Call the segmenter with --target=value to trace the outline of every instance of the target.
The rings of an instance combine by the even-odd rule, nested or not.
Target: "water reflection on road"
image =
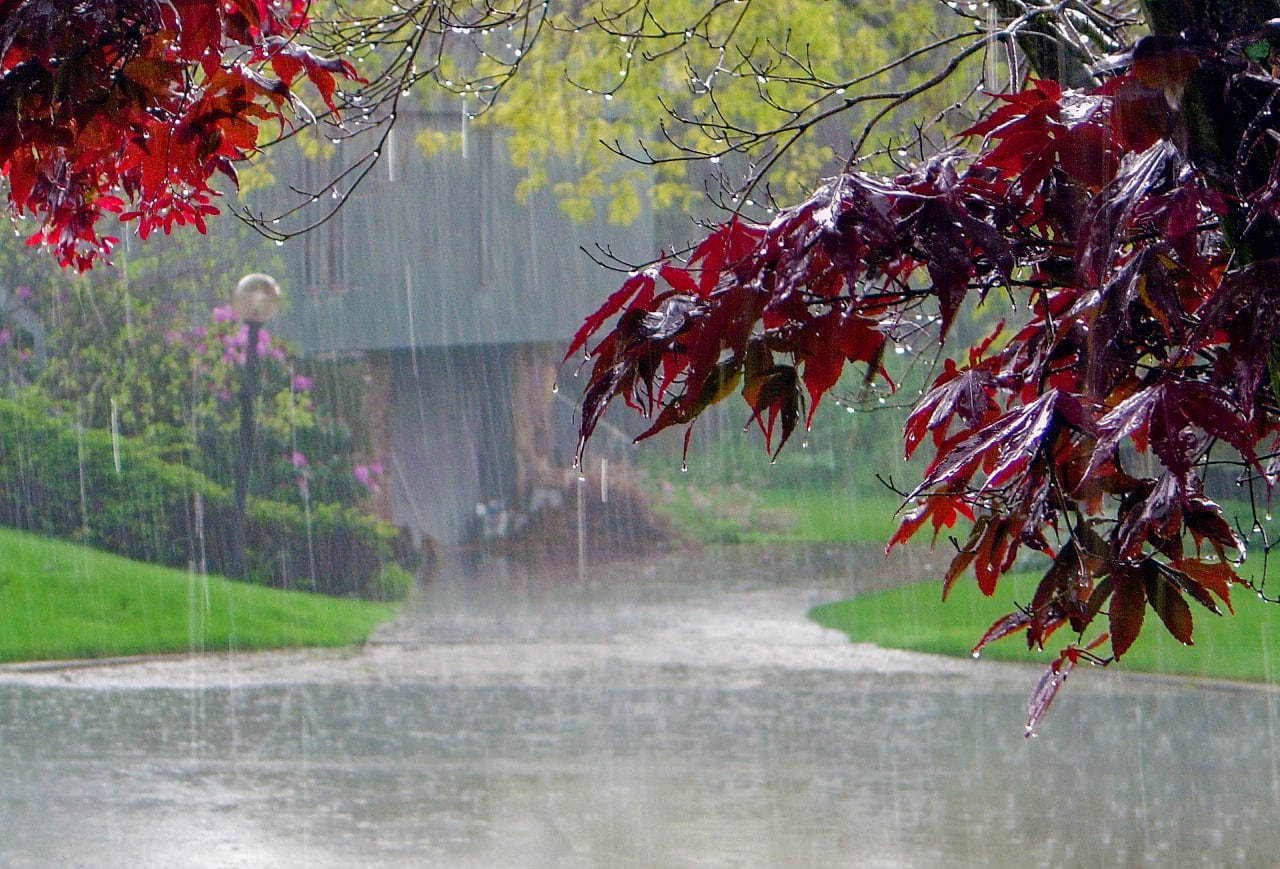
[[[713,552],[593,570],[587,585],[498,562],[439,574],[406,617],[366,650],[152,662],[118,667],[0,673],[0,865],[124,867],[556,867],[849,867],[1126,866],[1209,867],[1272,865],[1279,849],[1276,693],[1085,674],[1067,689],[1038,740],[1021,738],[1022,707],[1034,672],[985,662],[947,661],[856,646],[805,621],[804,608],[885,575],[882,563],[820,551],[769,563]]]

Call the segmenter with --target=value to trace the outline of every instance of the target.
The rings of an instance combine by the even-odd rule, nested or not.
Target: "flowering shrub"
[[[233,286],[234,275],[219,273],[218,262],[252,262],[262,257],[243,241],[175,238],[152,240],[153,258],[137,258],[113,272],[102,268],[75,279],[48,266],[30,303],[47,328],[48,360],[29,374],[35,387],[47,397],[74,408],[85,428],[113,429],[122,436],[148,436],[164,447],[169,459],[186,463],[229,488],[239,449],[239,394],[243,380],[248,334],[247,326],[237,321],[230,305],[209,304],[207,288]],[[315,381],[290,348],[267,328],[260,329],[256,349],[259,358],[258,449],[251,477],[251,494],[299,505],[324,502],[352,505],[365,498],[368,489],[353,473],[356,442],[350,430],[316,394]]]
[[[226,573],[233,514],[231,491],[190,468],[164,460],[156,446],[141,438],[113,438],[104,430],[81,431],[57,407],[32,397],[23,403],[0,399],[0,524],[76,540],[124,556],[182,568],[204,566],[210,573]],[[250,577],[253,581],[277,587],[379,599],[403,596],[412,586],[403,577],[418,564],[416,555],[393,526],[352,508],[322,503],[309,512],[292,505],[260,498],[249,502],[246,520]]]

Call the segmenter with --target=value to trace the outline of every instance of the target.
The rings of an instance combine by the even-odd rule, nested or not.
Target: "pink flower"
[[[292,465],[296,468],[301,468],[307,466],[309,463],[307,457],[299,451],[295,450],[292,452],[291,459]]]
[[[369,468],[364,465],[358,465],[353,469],[353,474],[357,480],[367,489],[372,491],[376,488],[376,484],[373,480]]]
[[[7,346],[11,343],[12,335],[10,328],[0,329],[0,347]]]
[[[242,327],[235,332],[222,335],[220,340],[226,347],[231,348],[241,349],[247,346],[247,327]]]
[[[377,491],[379,487],[379,482],[383,473],[383,468],[379,462],[374,461],[366,465],[357,465],[353,470],[353,474],[359,483],[371,492]]]
[[[33,292],[29,287],[24,286],[16,288],[14,295],[18,302],[25,302],[29,300],[33,297]]]
[[[292,384],[295,392],[309,392],[313,386],[313,382],[312,378],[302,375],[296,375],[293,379]]]
[[[215,307],[213,310],[213,318],[216,323],[226,323],[236,321],[236,316],[233,308],[230,304],[225,306]]]

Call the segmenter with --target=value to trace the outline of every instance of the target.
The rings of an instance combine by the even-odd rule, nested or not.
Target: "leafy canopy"
[[[1059,630],[1070,639],[1033,693],[1027,719],[1030,733],[1077,662],[1121,659],[1154,614],[1164,629],[1186,645],[1193,640],[1193,606],[1220,616],[1240,575],[1246,542],[1205,488],[1228,469],[1252,497],[1270,494],[1280,453],[1280,126],[1271,110],[1280,96],[1280,32],[1271,3],[1097,7],[1059,16],[1052,8],[1008,4],[973,39],[1021,50],[1014,86],[970,102],[975,121],[941,143],[921,135],[915,154],[887,176],[859,170],[856,158],[801,201],[756,221],[738,213],[716,226],[684,258],[666,257],[635,271],[580,328],[567,353],[591,366],[582,404],[580,452],[610,403],[619,398],[652,419],[642,437],[693,423],[707,407],[738,392],[770,450],[780,449],[853,364],[873,387],[894,388],[882,360],[889,349],[920,342],[920,320],[934,324],[932,340],[945,341],[961,307],[972,301],[1008,308],[998,327],[970,347],[953,347],[906,421],[904,453],[927,448],[933,456],[889,545],[966,525],[944,579],[943,595],[968,571],[988,596],[1016,563],[1042,558],[1043,577],[1032,598],[995,623],[974,647],[1020,632],[1031,647],[1043,647]],[[1054,66],[1032,48],[1047,36],[1060,41]]]
[[[356,77],[346,60],[322,58],[300,41],[308,26],[306,0],[168,0],[98,0],[77,4],[73,14],[58,0],[0,0],[0,173],[7,182],[7,206],[14,219],[35,218],[29,243],[49,245],[62,265],[84,270],[109,253],[117,240],[100,229],[106,214],[136,222],[139,236],[190,224],[203,232],[206,218],[217,212],[212,177],[219,173],[236,183],[236,165],[256,152],[263,129],[286,130],[294,108],[293,89],[308,80],[331,110],[337,79]]]

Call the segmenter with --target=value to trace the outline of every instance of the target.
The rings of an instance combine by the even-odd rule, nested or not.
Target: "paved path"
[[[440,574],[403,618],[363,648],[157,658],[88,666],[0,667],[0,867],[182,869],[435,869],[784,869],[841,866],[875,869],[974,869],[1018,863],[1031,866],[1253,867],[1272,864],[1280,844],[1273,808],[1280,797],[1277,695],[1083,673],[1059,702],[1042,739],[1021,738],[1022,708],[1036,672],[1024,667],[895,652],[855,644],[806,620],[808,606],[932,567],[834,551],[772,553],[765,564],[738,551],[676,554],[589,570],[582,584],[575,569],[530,571],[502,561]]]

